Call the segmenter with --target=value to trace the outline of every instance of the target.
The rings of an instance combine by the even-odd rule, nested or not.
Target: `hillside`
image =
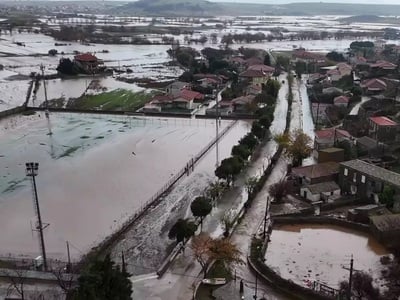
[[[317,15],[400,15],[400,5],[379,5],[357,4],[329,3],[296,3],[279,5],[261,4],[222,2],[215,3],[204,0],[139,0],[139,1],[126,4],[119,7],[115,10],[116,13],[140,15],[159,16],[208,16],[229,15],[233,16],[244,15],[302,15],[306,16]]]
[[[379,23],[396,24],[400,24],[400,19],[392,17],[382,17],[374,15],[357,15],[359,16],[355,16],[344,18],[338,19],[338,21],[345,23]]]

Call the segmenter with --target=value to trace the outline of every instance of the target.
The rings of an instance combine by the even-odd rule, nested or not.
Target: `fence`
[[[149,208],[154,207],[162,201],[162,196],[166,194],[185,174],[189,176],[194,169],[195,165],[199,163],[199,162],[204,156],[228,131],[236,125],[237,121],[234,121],[222,130],[218,136],[209,143],[194,157],[190,159],[180,171],[179,171],[162,187],[148,200],[141,207],[136,213],[127,220],[118,228],[97,246],[92,249],[83,259],[83,263],[87,257],[98,254],[100,255],[115,243],[121,235],[129,229]]]

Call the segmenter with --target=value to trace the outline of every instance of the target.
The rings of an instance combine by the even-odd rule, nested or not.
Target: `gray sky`
[[[272,0],[274,1],[268,0],[209,0],[212,2],[227,2],[248,3],[256,3],[275,4],[279,4],[305,2],[320,2],[341,3],[352,3],[373,4],[396,4],[400,5],[400,0],[378,0],[380,1],[374,0],[322,0],[324,1],[318,0]]]

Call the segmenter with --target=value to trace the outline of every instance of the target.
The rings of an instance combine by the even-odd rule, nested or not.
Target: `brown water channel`
[[[349,276],[348,268],[352,254],[354,259],[354,269],[367,272],[372,275],[376,284],[381,286],[381,272],[382,266],[379,260],[381,256],[389,254],[389,252],[373,237],[365,233],[337,226],[301,224],[302,225],[284,225],[278,226],[273,230],[266,254],[266,264],[280,274],[283,278],[290,279],[299,284],[305,286],[308,281],[318,281],[334,288],[338,288],[338,283],[343,280],[347,280]]]

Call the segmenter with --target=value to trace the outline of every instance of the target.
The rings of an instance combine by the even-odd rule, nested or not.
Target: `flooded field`
[[[49,257],[64,257],[65,241],[70,241],[76,248],[73,254],[76,258],[111,232],[124,220],[135,212],[146,201],[210,141],[215,137],[215,121],[206,120],[143,118],[70,114],[51,114],[50,119],[51,136],[49,133],[49,124],[43,115],[5,119],[0,122],[0,225],[4,230],[0,238],[0,255],[12,253],[36,254],[37,244],[36,235],[32,236],[31,227],[35,220],[32,202],[32,194],[30,183],[25,176],[25,161],[36,161],[40,163],[37,181],[43,221],[51,224],[45,234]],[[250,129],[247,122],[239,123],[222,139],[230,147]],[[207,155],[215,163],[215,154],[211,152]],[[222,128],[226,127],[231,121],[221,121]]]
[[[338,288],[338,283],[343,280],[348,280],[349,271],[343,268],[349,267],[352,254],[354,258],[354,269],[364,271],[372,275],[376,284],[380,285],[380,273],[381,265],[379,260],[381,256],[388,254],[388,251],[372,237],[360,232],[351,230],[336,226],[320,225],[283,225],[273,229],[270,242],[265,256],[267,265],[271,267],[283,277],[292,280],[301,285],[306,286],[307,281],[318,281],[334,288]]]

